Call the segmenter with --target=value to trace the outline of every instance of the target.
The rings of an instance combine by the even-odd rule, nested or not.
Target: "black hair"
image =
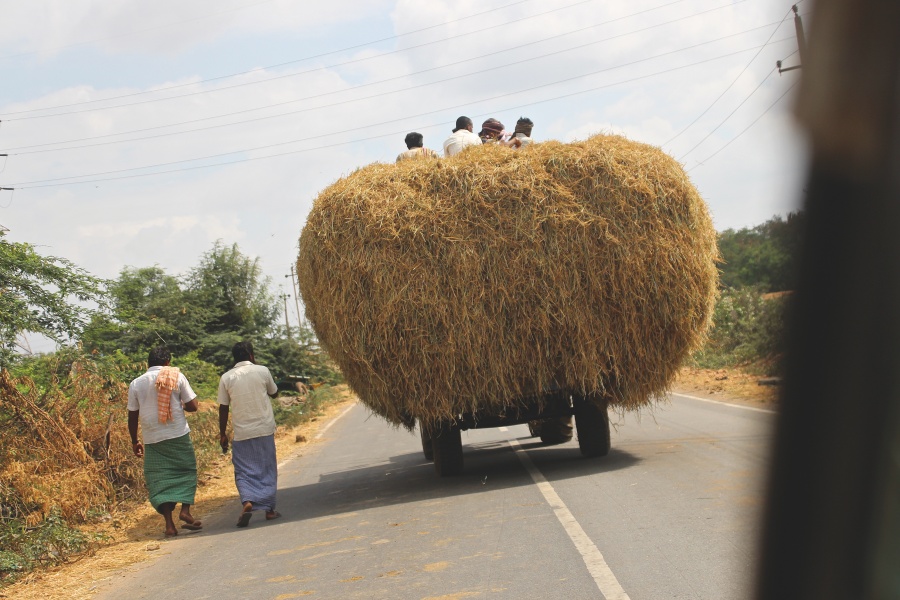
[[[456,121],[456,127],[452,130],[455,132],[461,129],[467,129],[474,124],[471,119],[465,116],[459,116]]]
[[[411,132],[406,135],[405,140],[406,145],[408,149],[419,148],[423,147],[423,134],[416,132]]]
[[[165,366],[171,359],[171,354],[166,346],[157,346],[150,350],[148,357],[148,367],[159,366]]]
[[[242,341],[235,344],[232,348],[232,354],[235,362],[249,361],[252,360],[253,354],[253,347],[251,341]]]
[[[522,124],[533,127],[533,123],[531,119],[526,117],[520,117],[517,122],[517,124]]]

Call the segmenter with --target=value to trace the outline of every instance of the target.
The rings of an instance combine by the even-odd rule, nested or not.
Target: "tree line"
[[[172,275],[160,267],[124,267],[115,280],[100,280],[63,258],[42,255],[30,244],[8,242],[0,231],[0,367],[16,366],[39,377],[38,368],[29,369],[22,353],[25,332],[39,333],[63,343],[77,342],[85,353],[120,366],[144,362],[148,348],[165,342],[174,355],[176,364],[187,370],[202,389],[230,366],[230,346],[242,339],[252,339],[260,360],[270,366],[276,379],[296,374],[331,380],[337,377],[308,328],[296,328],[292,336],[278,323],[279,309],[270,278],[263,275],[258,259],[243,255],[237,244],[227,245],[218,240],[186,274]],[[792,290],[805,220],[803,212],[774,217],[761,225],[737,230],[729,229],[719,233],[721,295],[715,318],[717,326],[711,336],[711,349],[720,364],[742,362],[779,354],[784,301],[768,302],[764,295]]]
[[[123,268],[115,280],[98,279],[63,258],[40,255],[31,244],[8,242],[0,232],[0,365],[40,377],[39,359],[23,357],[26,332],[42,334],[67,346],[78,345],[84,353],[122,368],[134,363],[135,368],[124,368],[123,378],[138,372],[150,348],[164,343],[172,351],[174,364],[191,374],[199,387],[208,394],[222,372],[231,367],[230,347],[242,339],[252,339],[259,361],[269,366],[277,380],[295,374],[333,382],[337,376],[308,328],[279,325],[279,304],[273,292],[271,279],[263,274],[259,261],[242,253],[237,244],[227,245],[218,240],[186,274],[173,275],[158,266]]]
[[[742,366],[752,371],[767,375],[781,375],[784,352],[783,335],[788,303],[796,281],[800,249],[806,221],[804,212],[796,212],[783,217],[776,216],[762,224],[737,230],[729,229],[719,233],[718,243],[722,261],[720,265],[720,291],[713,315],[714,324],[706,344],[692,357],[693,363],[706,368],[719,368],[729,366]]]

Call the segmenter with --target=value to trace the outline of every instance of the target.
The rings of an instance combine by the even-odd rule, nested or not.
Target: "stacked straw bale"
[[[319,339],[365,405],[391,422],[410,426],[414,418],[429,423],[467,413],[494,414],[555,384],[576,394],[603,394],[618,408],[630,411],[650,404],[667,389],[684,358],[702,342],[711,317],[717,286],[717,238],[706,206],[679,163],[658,149],[617,136],[600,135],[572,144],[546,142],[517,151],[495,146],[473,147],[450,159],[370,165],[334,183],[318,196],[301,236],[297,271],[307,315]]]

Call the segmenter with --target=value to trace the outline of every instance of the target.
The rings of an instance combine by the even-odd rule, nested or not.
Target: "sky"
[[[790,111],[800,70],[778,73],[775,63],[800,64],[791,3],[777,0],[310,0],[31,0],[3,3],[4,35],[0,37],[0,155],[0,188],[0,215],[7,241],[33,243],[42,254],[65,257],[96,276],[114,279],[124,267],[160,266],[171,274],[185,274],[218,239],[256,257],[277,288],[293,294],[288,274],[297,254],[297,241],[316,195],[330,183],[371,162],[393,162],[408,131],[422,132],[426,146],[440,151],[458,116],[467,114],[477,125],[491,116],[511,130],[520,115],[533,119],[535,141],[554,139],[566,142],[610,132],[660,147],[682,163],[707,203],[717,230],[750,227],[798,208],[807,150]],[[803,0],[797,5],[807,26],[813,3]]]

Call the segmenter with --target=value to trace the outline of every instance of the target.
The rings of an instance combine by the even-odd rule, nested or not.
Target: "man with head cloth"
[[[533,123],[530,118],[520,117],[517,122],[515,128],[514,133],[508,144],[517,148],[531,145],[533,141],[531,134],[533,127]]]
[[[481,130],[478,135],[483,144],[488,144],[502,142],[505,134],[504,125],[498,120],[494,118],[489,118],[483,122]]]

